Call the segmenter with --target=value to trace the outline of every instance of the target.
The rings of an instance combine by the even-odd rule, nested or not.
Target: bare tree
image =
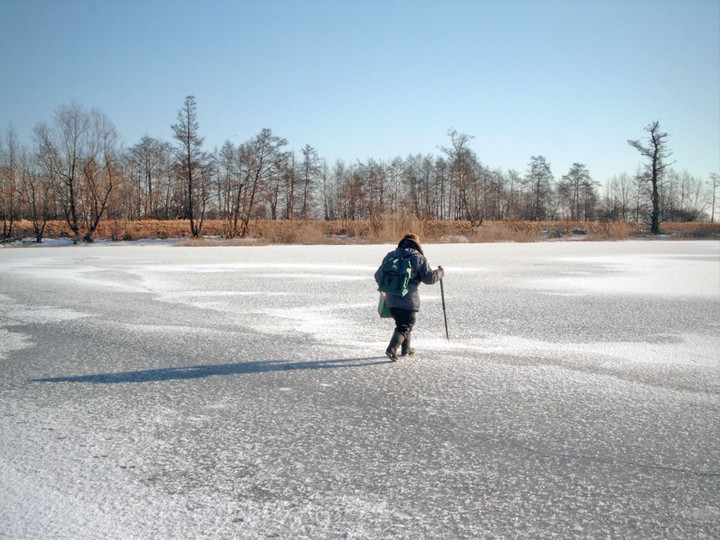
[[[138,180],[137,192],[140,199],[139,205],[142,210],[142,218],[158,218],[161,190],[162,185],[169,177],[170,162],[169,158],[171,151],[170,144],[145,135],[140,142],[128,150],[128,158],[133,174]]]
[[[209,195],[207,170],[209,159],[202,149],[204,138],[199,136],[199,124],[197,118],[197,106],[194,96],[187,96],[177,116],[177,124],[172,125],[174,136],[178,143],[178,175],[184,179],[185,185],[186,211],[185,216],[189,221],[192,236],[196,238],[201,234],[206,210],[207,199]]]
[[[521,197],[520,191],[523,181],[519,172],[511,168],[507,173],[506,178],[507,182],[506,205],[504,212],[506,219],[513,220],[518,220],[522,212],[520,203]]]
[[[21,167],[21,197],[26,213],[33,225],[36,241],[41,244],[43,238],[46,225],[52,214],[51,208],[55,198],[55,193],[52,179],[41,173],[36,160],[27,149],[23,148],[20,155]]]
[[[628,218],[633,192],[633,185],[632,181],[626,173],[622,173],[617,177],[617,195],[620,205],[620,214],[619,218],[625,222]]]
[[[271,198],[272,218],[276,220],[277,214],[277,210],[280,198],[280,184],[284,184],[284,193],[285,205],[284,218],[291,220],[295,219],[295,209],[297,202],[296,190],[297,182],[297,177],[295,163],[295,156],[294,152],[289,152],[288,160],[285,163],[280,174],[277,177],[277,182]]]
[[[587,214],[586,209],[587,191],[592,184],[592,180],[589,172],[584,164],[575,162],[572,166],[568,173],[564,175],[558,185],[558,194],[562,202],[568,211],[570,220],[578,220],[585,219]]]
[[[630,215],[634,186],[633,182],[626,173],[614,176],[607,181],[605,185],[605,194],[602,203],[602,213],[604,219],[626,221]]]
[[[386,172],[386,168],[384,164],[373,159],[368,159],[367,163],[358,163],[356,169],[361,178],[364,186],[363,193],[366,199],[365,206],[369,216],[384,216],[386,209],[386,191],[387,185]]]
[[[307,143],[302,150],[302,157],[300,179],[302,189],[301,210],[301,219],[308,219],[310,215],[313,199],[312,195],[322,168],[320,159],[317,150]]]
[[[434,160],[433,156],[428,154],[423,157],[420,167],[421,183],[423,190],[423,200],[422,215],[424,219],[436,219],[439,212],[439,186],[437,179]]]
[[[400,190],[403,179],[402,172],[405,166],[400,158],[395,157],[386,168],[384,195],[384,199],[389,197],[389,201],[384,206],[384,208],[394,214],[399,212],[401,196]]]
[[[715,217],[716,196],[717,188],[719,183],[720,177],[717,173],[711,173],[710,176],[711,201],[711,206],[710,221],[714,223]]]
[[[2,238],[8,238],[12,236],[15,223],[20,218],[19,191],[19,161],[20,147],[15,130],[10,125],[6,131],[6,138],[0,140],[0,214],[3,225]]]
[[[114,127],[108,118],[97,109],[90,112],[90,128],[86,146],[86,154],[83,161],[82,174],[85,198],[83,202],[85,226],[84,238],[85,242],[92,242],[94,234],[105,212],[108,200],[120,171],[121,162],[120,155],[119,137]]]
[[[39,152],[41,160],[50,176],[54,178],[59,188],[60,202],[64,212],[66,220],[73,234],[75,244],[80,240],[83,213],[79,210],[82,192],[81,179],[82,154],[84,142],[89,128],[89,116],[78,104],[74,103],[69,106],[62,105],[56,112],[52,128],[40,123],[35,132],[39,142]]]
[[[325,159],[322,159],[320,169],[322,198],[323,214],[323,219],[328,220],[334,219],[331,208],[333,207],[333,197],[331,194],[331,186],[329,180],[329,168]]]
[[[249,222],[254,213],[258,193],[267,187],[276,180],[288,158],[288,153],[281,150],[288,142],[284,139],[273,135],[271,129],[264,129],[254,139],[241,145],[238,156],[242,180],[238,183],[234,201],[233,222],[232,234],[245,237],[249,231]]]
[[[344,218],[343,202],[341,196],[342,189],[345,182],[347,168],[343,160],[337,159],[331,170],[327,171],[327,165],[324,173],[325,179],[324,183],[325,217],[328,220],[335,220]]]
[[[119,136],[108,118],[98,110],[88,112],[75,103],[69,106],[61,106],[56,112],[54,123],[50,126],[41,122],[35,129],[38,162],[41,166],[41,173],[52,180],[56,186],[60,204],[75,242],[81,239],[90,242],[105,212],[120,166]]]
[[[671,169],[665,176],[665,180],[660,185],[661,217],[663,221],[674,221],[678,222],[697,221],[704,215],[706,209],[710,206],[709,193],[705,185],[700,179],[693,176],[686,171],[681,174]]]
[[[651,200],[652,204],[651,221],[651,232],[654,234],[660,234],[660,201],[659,184],[666,168],[672,164],[664,161],[672,154],[667,148],[667,142],[668,134],[660,131],[660,126],[659,121],[654,121],[644,128],[649,134],[646,146],[638,140],[627,140],[628,144],[640,152],[642,156],[648,158],[649,162],[645,166],[651,186]]]
[[[650,200],[649,177],[648,173],[642,170],[642,166],[638,166],[635,175],[633,176],[634,188],[634,222],[639,223],[642,215],[643,220],[645,215],[649,215],[648,201]]]
[[[479,214],[476,199],[471,206],[468,195],[474,180],[474,167],[478,163],[474,153],[469,147],[469,142],[475,137],[465,134],[459,133],[454,129],[450,129],[447,134],[451,139],[451,147],[441,147],[442,151],[448,156],[450,174],[457,189],[459,208],[460,213],[455,217],[462,217],[471,221],[473,227],[482,224],[482,218]]]
[[[528,219],[533,220],[543,220],[548,218],[550,213],[550,206],[552,194],[552,186],[553,176],[549,164],[544,156],[533,156],[530,161],[525,179],[530,191],[530,205]]]
[[[237,183],[242,180],[239,173],[238,154],[238,150],[230,140],[226,140],[223,145],[217,153],[216,160],[216,164],[217,184],[216,182],[219,218],[229,220],[232,214],[233,202],[233,196],[235,192]]]
[[[403,171],[403,184],[405,188],[405,201],[404,208],[411,216],[419,217],[421,213],[422,188],[421,181],[420,165],[421,155],[411,155],[407,157]]]
[[[681,177],[683,197],[683,211],[686,219],[694,221],[702,219],[710,205],[710,199],[707,185],[700,179],[689,174],[688,171],[683,171]]]

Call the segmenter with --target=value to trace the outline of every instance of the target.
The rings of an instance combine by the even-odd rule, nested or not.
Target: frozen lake
[[[0,538],[267,538],[545,538],[549,537],[720,538],[720,242],[631,241],[423,246],[431,265],[447,268],[444,284],[451,341],[445,339],[439,286],[421,286],[422,307],[414,334],[415,357],[390,364],[383,353],[392,332],[391,322],[379,319],[373,273],[390,246],[181,247],[163,244],[0,249]]]

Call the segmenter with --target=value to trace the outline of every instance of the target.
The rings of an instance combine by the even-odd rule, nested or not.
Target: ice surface
[[[391,322],[379,319],[373,273],[389,246],[182,247],[160,243],[0,249],[0,538],[156,537],[407,538],[552,537],[719,537],[720,523],[720,242],[633,242],[425,245],[430,264],[446,267],[445,294],[451,341],[445,339],[439,286],[421,286],[422,306],[414,335],[415,357],[390,364],[382,354],[392,331]]]

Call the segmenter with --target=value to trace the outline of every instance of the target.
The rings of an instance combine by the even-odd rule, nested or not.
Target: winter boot
[[[386,355],[393,361],[397,361],[397,351],[398,347],[402,344],[405,338],[401,333],[396,330],[393,334],[389,345],[386,351]]]
[[[411,356],[416,352],[411,346],[411,335],[409,332],[405,337],[404,341],[402,342],[401,351],[401,356]]]

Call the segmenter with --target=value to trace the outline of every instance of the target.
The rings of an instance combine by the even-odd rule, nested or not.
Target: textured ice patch
[[[24,324],[42,324],[60,322],[86,317],[86,314],[69,309],[46,306],[31,307],[16,303],[12,298],[6,295],[0,294],[0,359],[5,359],[10,352],[27,348],[33,345],[28,335],[6,329],[10,326]]]
[[[349,328],[354,325],[340,315],[341,311],[356,309],[371,309],[370,304],[362,303],[363,304],[329,305],[305,306],[305,307],[262,310],[262,314],[271,318],[265,323],[252,325],[256,330],[272,334],[283,334],[289,331],[295,331],[307,334],[320,341],[335,342],[346,335]]]
[[[556,358],[560,354],[577,358],[602,358],[607,365],[616,364],[626,366],[630,363],[645,365],[701,366],[710,367],[717,365],[720,346],[720,336],[686,334],[678,336],[649,336],[647,341],[637,342],[598,342],[582,343],[541,341],[506,335],[492,335],[482,338],[463,340],[423,339],[423,343],[426,348],[449,351],[460,353],[464,351],[485,354],[501,354],[519,357]]]
[[[591,267],[601,266],[605,272],[584,275],[577,272],[571,275],[531,280],[528,284],[534,288],[556,290],[564,293],[607,294],[638,294],[662,296],[693,296],[718,298],[720,294],[720,278],[717,273],[717,261],[704,256],[635,254],[629,255],[586,257],[568,257],[556,259],[569,265],[585,264]]]
[[[152,265],[146,267],[144,271],[159,273],[205,273],[234,272],[248,270],[256,270],[287,271],[291,270],[298,271],[320,271],[324,273],[345,272],[359,272],[363,273],[373,272],[377,269],[371,266],[346,264],[308,263],[279,263],[265,262],[263,263],[233,263],[199,264]]]
[[[42,324],[47,323],[63,322],[77,319],[89,316],[90,315],[69,309],[46,306],[37,308],[20,306],[10,307],[4,314],[7,318],[14,321],[22,323]]]
[[[60,267],[37,267],[23,268],[19,269],[24,275],[36,278],[43,282],[51,283],[57,281],[67,281],[79,284],[84,288],[92,287],[92,286],[104,289],[109,288],[123,290],[131,292],[147,292],[144,288],[133,285],[120,279],[118,273],[112,274],[96,267],[85,265],[79,262],[76,266],[70,267],[66,266]]]
[[[588,350],[592,353],[601,354],[616,360],[621,360],[623,364],[630,362],[641,364],[714,367],[718,364],[720,345],[720,336],[683,335],[677,340],[637,342],[597,343],[589,344]]]
[[[27,335],[15,332],[11,332],[4,328],[0,328],[0,360],[6,359],[8,353],[30,347],[32,343]]]
[[[319,280],[328,281],[341,281],[366,280],[369,278],[364,275],[346,275],[327,273],[286,273],[268,273],[248,274],[251,276],[262,278],[268,278],[285,280],[287,279],[310,280],[315,281]]]
[[[200,326],[169,325],[139,324],[111,322],[109,332],[114,328],[120,328],[135,333],[145,334],[149,336],[171,335],[180,336],[224,336],[229,334],[226,330],[213,328],[208,328]]]
[[[263,501],[247,500],[243,501],[235,521],[238,525],[237,536],[248,537],[347,538],[374,538],[378,537],[395,538],[408,537],[406,527],[419,518],[397,510],[379,497],[352,495],[334,496],[313,495],[300,505],[282,501]],[[288,535],[286,531],[293,531],[293,535]]]
[[[7,326],[13,324],[24,324],[29,323],[38,324],[67,321],[87,316],[87,314],[81,313],[70,309],[47,306],[27,306],[16,302],[8,296],[0,294],[0,326]]]
[[[265,297],[286,296],[290,293],[278,292],[248,291],[198,291],[176,292],[162,292],[156,291],[159,296],[158,300],[163,302],[186,305],[203,309],[216,309],[222,311],[227,310],[228,302],[235,298],[241,298],[262,296]]]

